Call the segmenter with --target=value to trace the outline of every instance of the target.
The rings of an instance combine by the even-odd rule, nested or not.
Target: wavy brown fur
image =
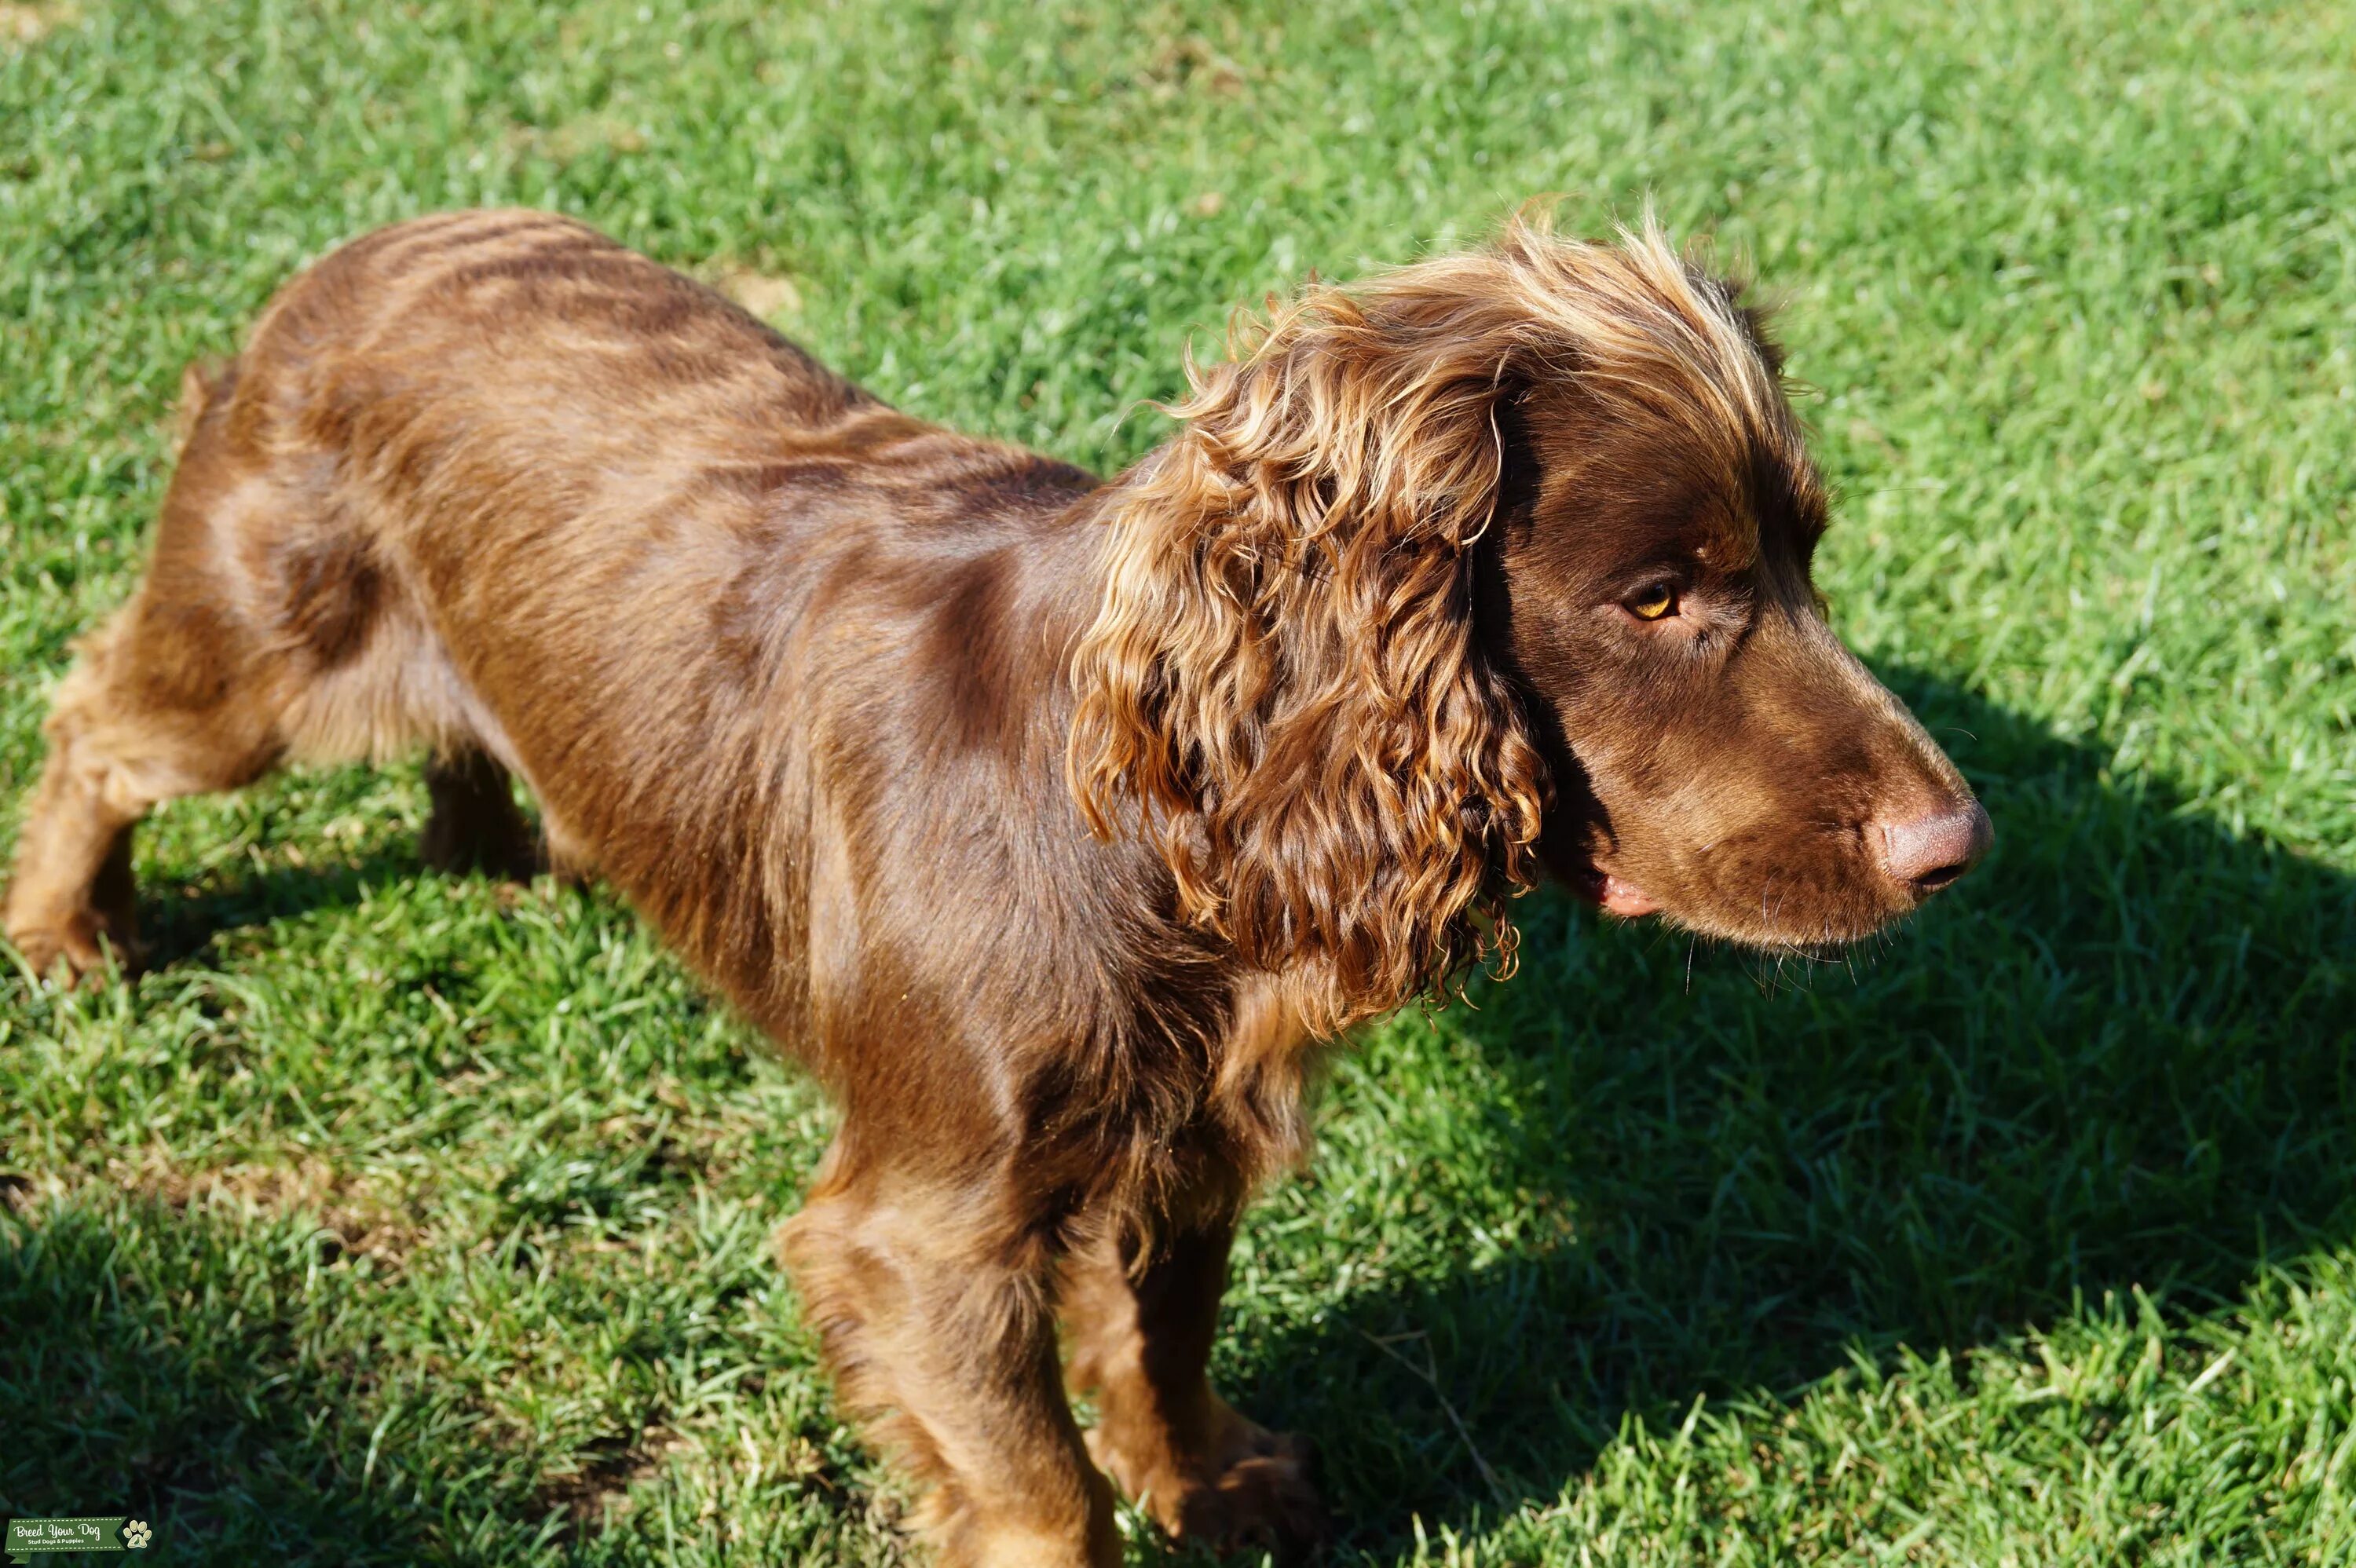
[[[1185,429],[1129,477],[1106,512],[1113,531],[1103,609],[1075,655],[1074,789],[1094,830],[1110,835],[1133,800],[1153,825],[1188,916],[1226,939],[1246,961],[1286,975],[1303,1017],[1323,1031],[1387,1011],[1494,949],[1509,974],[1515,940],[1505,901],[1532,886],[1547,778],[1510,680],[1476,648],[1471,614],[1475,546],[1496,515],[1506,460],[1499,408],[1536,376],[1574,377],[1621,422],[1650,418],[1734,474],[1762,440],[1804,464],[1773,374],[1728,292],[1687,268],[1651,225],[1614,247],[1569,243],[1517,220],[1489,251],[1413,265],[1362,288],[1320,287],[1231,333],[1226,362],[1188,367],[1193,395],[1170,410]]]
[[[831,1086],[843,1123],[803,1208],[780,1236],[844,1400],[928,1490],[923,1527],[948,1563],[1107,1564],[1119,1556],[1106,1473],[1190,1538],[1301,1540],[1318,1528],[1303,1445],[1257,1427],[1217,1399],[1204,1375],[1236,1216],[1252,1187],[1305,1147],[1304,1099],[1322,1040],[1514,946],[1506,901],[1549,868],[1625,909],[1632,885],[1695,927],[1767,943],[1860,933],[1918,901],[1873,849],[1889,815],[1960,798],[1954,771],[1826,630],[1806,576],[1823,504],[1756,320],[1651,231],[1592,247],[1515,224],[1492,247],[1282,305],[1194,379],[1175,438],[1117,481],[922,423],[840,379],[724,300],[565,219],[522,212],[421,219],[348,245],[283,290],[233,365],[190,374],[180,453],[145,581],[59,688],[5,906],[5,931],[36,969],[86,975],[135,951],[129,834],[159,801],[250,783],[283,762],[429,754],[432,861],[518,871],[536,855],[509,776],[537,797],[549,859],[619,889],[690,964]],[[1093,1389],[1101,1420],[1083,1439],[1060,1383]],[[1670,581],[1682,610],[1648,621],[1626,606]]]

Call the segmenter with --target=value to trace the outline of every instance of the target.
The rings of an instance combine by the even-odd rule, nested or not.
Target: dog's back
[[[519,773],[540,799],[552,858],[613,881],[765,1024],[791,1024],[808,995],[796,965],[811,865],[805,826],[813,811],[877,810],[873,799],[816,799],[812,770],[856,778],[864,722],[901,722],[906,705],[880,700],[901,660],[946,655],[977,682],[1020,685],[1049,677],[1049,649],[935,646],[976,631],[975,597],[1022,592],[1006,555],[1036,560],[1050,519],[1094,483],[1079,471],[919,422],[836,376],[723,297],[563,218],[537,212],[444,214],[376,232],[330,255],[281,291],[232,366],[193,377],[184,400],[185,450],[164,512],[152,584],[124,613],[144,623],[137,636],[101,634],[99,653],[177,664],[175,711],[200,687],[216,736],[202,786],[240,782],[284,756],[325,762],[433,751],[446,779],[477,756]],[[945,708],[937,743],[1046,752],[1060,741],[1044,730],[972,734],[1005,704],[963,699]],[[471,859],[514,860],[512,850],[477,845]]]

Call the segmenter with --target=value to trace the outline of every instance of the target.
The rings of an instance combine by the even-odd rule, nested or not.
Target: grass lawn
[[[740,293],[813,349],[911,411],[1111,468],[1151,445],[1185,343],[1269,289],[1471,241],[1524,197],[1562,191],[1565,227],[1594,230],[1642,206],[1745,257],[1773,292],[1839,512],[1820,568],[1839,626],[1953,751],[1998,824],[1993,862],[1854,963],[1785,971],[1536,898],[1525,974],[1460,1006],[1371,1028],[1334,1074],[1315,1167],[1267,1195],[1240,1249],[1218,1366],[1246,1408],[1319,1439],[1345,1563],[2312,1563],[2356,1560],[2356,6],[2065,1],[1240,5],[424,0],[67,0],[0,11],[0,842],[37,763],[37,719],[70,639],[127,593],[166,476],[167,407],[184,361],[229,350],[273,287],[340,239],[419,211],[487,202],[558,207]],[[166,960],[130,989],[61,997],[0,977],[0,1514],[141,1514],[165,1563],[897,1563],[899,1499],[841,1425],[766,1240],[825,1144],[830,1111],[605,897],[423,875],[416,767],[308,773],[164,811],[139,844],[145,917]]]

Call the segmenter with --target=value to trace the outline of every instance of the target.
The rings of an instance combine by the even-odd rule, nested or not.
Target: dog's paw
[[[1140,1499],[1174,1539],[1206,1543],[1222,1552],[1250,1548],[1272,1552],[1284,1560],[1304,1555],[1326,1539],[1330,1521],[1312,1479],[1314,1447],[1304,1436],[1271,1432],[1223,1407],[1219,1435],[1209,1454],[1190,1464],[1170,1461],[1141,1467],[1130,1456],[1111,1453],[1100,1431],[1087,1434],[1091,1453],[1131,1497]]]
[[[1326,1539],[1330,1521],[1312,1476],[1314,1462],[1313,1445],[1299,1435],[1272,1433],[1247,1423],[1253,1438],[1248,1450],[1231,1459],[1223,1470],[1192,1489],[1180,1500],[1174,1534],[1181,1539],[1203,1541],[1223,1551],[1251,1548],[1271,1551],[1283,1559],[1306,1553]]]
[[[120,970],[128,970],[132,964],[131,945],[108,919],[94,910],[84,910],[59,918],[10,928],[6,935],[35,976],[57,981],[63,988],[73,989],[86,979],[102,979],[109,974],[110,961]]]

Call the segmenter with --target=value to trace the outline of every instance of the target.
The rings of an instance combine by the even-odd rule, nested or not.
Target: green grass
[[[1949,744],[1998,822],[1996,859],[1902,933],[1847,964],[1784,973],[1536,899],[1526,974],[1463,1006],[1371,1029],[1334,1074],[1317,1164],[1257,1209],[1238,1257],[1219,1371],[1249,1409],[1317,1435],[1348,1563],[2315,1563],[2356,1558],[2356,11],[2337,4],[1379,5],[836,5],[455,0],[83,0],[0,16],[0,809],[13,822],[67,642],[128,592],[166,474],[166,411],[183,361],[229,349],[273,286],[340,238],[424,209],[498,201],[561,207],[706,277],[760,276],[781,326],[911,410],[1108,467],[1151,444],[1185,342],[1269,289],[1470,241],[1522,197],[1556,190],[1581,229],[1642,205],[1747,257],[1775,294],[1840,514],[1821,564],[1838,624]],[[141,841],[146,914],[168,960],[130,990],[66,997],[0,984],[0,1513],[142,1513],[168,1563],[897,1562],[896,1495],[840,1424],[766,1239],[825,1143],[830,1113],[604,898],[421,875],[414,769],[313,773],[166,811]]]

